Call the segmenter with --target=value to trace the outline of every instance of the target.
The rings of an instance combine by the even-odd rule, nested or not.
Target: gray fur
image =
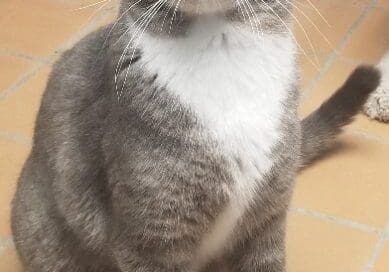
[[[302,166],[306,165],[329,149],[332,144],[334,139],[340,132],[343,126],[351,123],[356,114],[360,111],[371,93],[378,87],[380,80],[380,75],[379,71],[372,67],[368,66],[360,66],[353,72],[341,88],[334,93],[327,101],[323,103],[319,109],[311,114],[303,120],[302,125],[303,130],[302,151]]]
[[[129,51],[118,75],[119,87],[124,81],[125,69],[130,68],[124,90],[119,99],[115,86],[115,70],[121,54],[131,36],[124,27],[129,17],[124,16],[115,27],[111,25],[90,34],[64,55],[55,65],[45,92],[37,120],[32,151],[24,166],[13,203],[12,226],[16,246],[26,270],[30,272],[163,272],[171,271],[192,272],[191,262],[202,238],[209,230],[228,202],[228,196],[225,189],[233,185],[231,160],[223,155],[194,116],[162,87],[154,83],[157,76],[141,71],[142,54],[141,49],[136,50],[134,56]],[[239,222],[224,252],[204,267],[202,271],[285,271],[285,255],[284,244],[286,213],[292,191],[294,178],[301,163],[300,154],[312,153],[314,158],[321,149],[315,148],[315,140],[337,133],[340,123],[334,122],[335,133],[330,127],[316,139],[312,136],[315,130],[303,133],[310,136],[308,144],[302,145],[301,125],[297,117],[298,92],[296,86],[291,86],[289,98],[284,102],[284,115],[281,128],[283,135],[272,153],[274,165],[261,184],[267,185],[258,192],[254,203]],[[164,30],[155,35],[185,35],[185,29],[190,23],[190,16],[181,12],[182,20],[174,22],[174,32]],[[140,15],[141,7],[132,11],[133,19]],[[232,12],[228,12],[230,20],[240,20]],[[340,114],[350,115],[346,107]],[[278,23],[273,25],[274,30],[281,28]],[[122,7],[128,6],[129,1],[123,1]],[[239,157],[234,160],[239,167]],[[287,14],[279,12],[287,20]],[[316,126],[322,123],[319,117]],[[269,18],[268,27],[272,25]]]

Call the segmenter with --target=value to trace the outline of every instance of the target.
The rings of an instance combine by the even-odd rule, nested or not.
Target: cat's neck
[[[244,24],[233,24],[218,16],[205,16],[193,23],[185,36],[172,38],[152,35],[146,32],[137,42],[142,54],[142,62],[145,69],[157,73],[160,79],[165,79],[167,84],[179,75],[187,78],[189,83],[197,76],[203,75],[206,70],[210,76],[225,75],[233,70],[261,75],[269,75],[268,80],[264,80],[261,85],[267,86],[274,84],[274,80],[280,82],[294,76],[296,71],[294,64],[296,49],[293,37],[290,33],[265,33]],[[229,75],[239,81],[239,73]],[[283,71],[282,67],[291,68],[287,72]],[[180,90],[181,95],[184,90]]]
[[[157,83],[164,87],[192,110],[206,123],[211,123],[213,128],[223,130],[226,118],[231,122],[241,122],[243,118],[248,122],[254,122],[253,126],[262,121],[251,116],[260,116],[268,120],[279,117],[281,105],[296,80],[295,53],[295,45],[291,36],[284,34],[258,34],[245,26],[231,25],[218,18],[208,18],[208,20],[198,21],[191,29],[187,36],[180,38],[169,39],[146,34],[139,46],[142,52],[141,65],[145,72],[151,75],[157,75]],[[229,130],[221,133],[229,134]]]
[[[134,21],[127,22],[128,27],[124,30],[120,32],[112,38],[112,50],[118,53],[121,59],[123,55],[134,55],[134,51],[144,52],[143,56],[144,60],[156,53],[157,59],[168,57],[172,61],[180,59],[180,60],[202,58],[205,52],[209,55],[213,52],[218,53],[227,51],[240,54],[245,51],[249,52],[243,55],[250,57],[249,50],[254,50],[258,56],[260,53],[263,58],[276,54],[279,50],[280,56],[289,55],[287,59],[293,58],[295,53],[295,45],[293,35],[288,31],[271,31],[264,29],[260,23],[252,25],[247,22],[233,22],[224,16],[215,15],[199,16],[189,24],[183,35],[176,36],[160,35],[141,27],[137,26]],[[166,22],[167,25],[172,22]]]

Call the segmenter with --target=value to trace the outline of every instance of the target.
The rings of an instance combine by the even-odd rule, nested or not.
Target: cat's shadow
[[[345,140],[340,139],[336,139],[332,146],[330,147],[319,156],[315,159],[309,164],[301,168],[301,171],[305,171],[304,170],[311,167],[324,160],[332,159],[332,158],[336,159],[336,158],[339,154],[343,154],[349,152],[358,148],[358,146],[351,142]]]

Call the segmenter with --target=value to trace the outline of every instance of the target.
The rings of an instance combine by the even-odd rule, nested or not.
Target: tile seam
[[[31,138],[19,133],[10,132],[6,130],[1,130],[0,128],[0,138],[5,140],[14,142],[25,146],[30,147],[32,143],[32,139]]]
[[[389,224],[387,224],[385,228],[382,231],[371,253],[370,257],[365,265],[362,270],[362,272],[372,272],[384,249],[386,243],[389,239]]]
[[[373,141],[381,144],[388,145],[389,145],[389,137],[381,136],[377,135],[377,134],[361,130],[361,129],[354,128],[348,127],[350,128],[346,128],[344,131],[352,134],[358,137],[363,138],[367,140]]]
[[[336,47],[332,51],[327,58],[322,68],[318,73],[308,84],[306,88],[302,91],[301,102],[303,102],[314,93],[314,89],[320,81],[327,73],[338,58],[342,50],[346,47],[352,36],[359,27],[374,8],[377,4],[378,0],[371,0],[365,7],[361,13],[352,24],[345,34],[344,34],[342,38]]]
[[[54,54],[50,55],[46,58],[37,58],[35,59],[33,67],[28,70],[21,75],[14,83],[5,89],[0,92],[0,101],[4,99],[10,95],[16,92],[30,79],[34,76],[44,67],[50,64],[52,64],[58,55],[54,53]],[[109,9],[105,10],[102,10],[100,14],[98,14],[92,18],[90,22],[89,22],[78,31],[77,31],[66,41],[57,48],[54,52],[61,52],[61,53],[69,47],[69,45],[74,43],[91,31],[100,21],[106,18],[109,14]]]
[[[71,36],[71,37],[59,46],[55,51],[61,54],[63,52],[68,49],[78,41],[93,30],[94,30],[97,25],[98,27],[98,23],[102,21],[107,17],[109,16],[110,9],[104,9],[100,11],[97,14],[93,15],[89,22],[88,22]]]
[[[0,238],[0,255],[2,255],[7,249],[15,247],[14,246],[14,245],[12,236],[11,236],[4,238]]]
[[[0,56],[10,56],[25,60],[30,62],[41,61],[42,61],[42,58],[40,57],[35,56],[23,53],[23,52],[16,50],[15,50],[8,48],[1,48],[0,51]]]
[[[23,73],[22,74],[15,82],[8,87],[2,91],[0,93],[0,101],[6,98],[10,95],[16,92],[29,80],[38,73],[41,69],[47,65],[47,63],[42,63],[38,62],[40,63],[35,63],[30,69]]]
[[[304,208],[299,208],[295,207],[297,208],[290,208],[290,212],[291,212],[307,216],[313,218],[340,226],[342,226],[350,228],[366,233],[375,234],[379,234],[382,230],[380,228],[361,223],[348,219],[326,214],[325,213],[312,210]]]

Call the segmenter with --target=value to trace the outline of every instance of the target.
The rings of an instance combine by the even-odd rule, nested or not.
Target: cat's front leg
[[[198,192],[197,188],[178,188],[176,184],[173,190],[164,190],[163,187],[152,188],[144,185],[146,181],[133,182],[141,185],[136,187],[130,184],[124,183],[117,185],[113,191],[113,219],[111,223],[110,243],[114,257],[121,271],[126,272],[193,272],[194,261],[202,239],[217,216],[217,212],[221,207],[220,201],[212,202],[213,198]]]
[[[174,236],[173,230],[169,230],[169,226],[161,219],[151,217],[147,219],[141,216],[130,218],[123,214],[119,218],[114,219],[112,237],[110,243],[112,252],[116,263],[122,272],[190,272],[190,265],[194,244],[178,230]]]
[[[175,262],[174,259],[169,259],[171,260],[157,258],[154,256],[150,256],[147,252],[135,250],[121,249],[117,248],[114,252],[115,259],[118,266],[121,272],[195,272],[190,270],[190,265],[186,263]]]
[[[153,241],[146,241],[147,237],[141,238],[142,237],[135,238],[133,234],[130,234],[134,229],[123,228],[120,232],[115,231],[115,238],[111,243],[113,256],[117,265],[121,272],[195,272],[190,270],[190,252],[182,247],[172,245],[170,242],[162,238],[158,240],[152,237]],[[125,225],[121,225],[120,229]]]

